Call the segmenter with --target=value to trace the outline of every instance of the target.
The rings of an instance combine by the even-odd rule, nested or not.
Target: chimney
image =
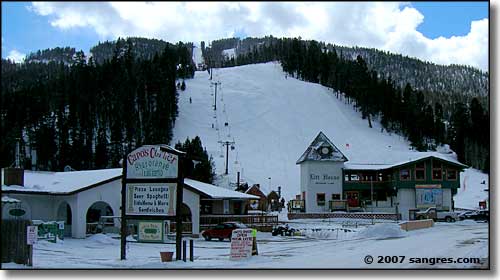
[[[10,167],[8,168],[4,168],[3,171],[4,175],[4,179],[3,184],[9,186],[9,185],[13,185],[24,186],[24,170],[23,168],[13,167],[15,168]]]

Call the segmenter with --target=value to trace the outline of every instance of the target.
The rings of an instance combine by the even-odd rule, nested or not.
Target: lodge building
[[[379,164],[369,163],[349,163],[347,158],[321,131],[296,163],[300,166],[301,179],[300,186],[301,193],[295,199],[290,201],[289,212],[322,213],[335,211],[385,213],[391,213],[405,220],[409,219],[411,209],[425,209],[429,207],[435,207],[439,210],[454,210],[453,197],[460,185],[460,173],[467,166],[440,153],[434,152],[411,152],[409,160],[390,163]]]

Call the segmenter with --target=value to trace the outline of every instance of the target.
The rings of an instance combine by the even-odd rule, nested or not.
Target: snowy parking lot
[[[371,224],[361,224],[351,223],[347,225],[345,221],[317,221],[291,222],[290,227],[301,228],[302,236],[273,236],[269,233],[259,232],[257,236],[259,255],[244,261],[233,261],[229,259],[230,241],[206,241],[201,238],[195,239],[194,262],[177,261],[161,263],[159,251],[175,251],[175,244],[127,243],[127,260],[120,261],[120,240],[101,234],[91,236],[85,239],[66,239],[56,244],[40,240],[34,247],[34,268],[107,268],[111,269],[134,268],[182,269],[201,268],[209,269],[220,268],[374,268],[488,268],[488,224],[471,221],[462,221],[454,223],[437,223],[431,228],[406,232],[400,230],[397,224],[390,222]],[[415,262],[415,258],[453,258],[454,263],[459,258],[479,258],[482,264],[445,263],[425,264]],[[380,259],[397,256],[397,263],[379,263]],[[22,268],[15,264],[3,264],[3,268]],[[368,255],[374,259],[370,265],[365,262]]]

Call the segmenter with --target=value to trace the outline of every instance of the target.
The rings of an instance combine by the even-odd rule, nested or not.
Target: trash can
[[[161,260],[163,262],[171,262],[173,257],[173,252],[160,252]]]

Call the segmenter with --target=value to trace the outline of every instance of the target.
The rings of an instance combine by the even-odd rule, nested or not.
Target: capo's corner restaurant
[[[2,170],[1,194],[17,200],[17,203],[2,203],[2,219],[20,219],[51,221],[63,221],[65,234],[74,238],[85,238],[87,234],[94,232],[102,216],[120,217],[123,168],[61,172],[30,171],[17,168],[6,168]],[[184,223],[183,232],[198,236],[205,220],[220,216],[243,215],[247,213],[249,201],[259,199],[258,197],[190,179],[184,178],[181,213],[175,213],[176,183],[163,183],[160,178],[173,178],[177,176],[178,158],[164,151],[158,146],[142,146],[128,155],[125,162],[127,179],[133,180],[127,185],[126,204],[126,214],[130,216],[143,214],[161,217],[181,215]],[[120,229],[119,219],[114,219],[114,228]],[[139,178],[148,178],[150,183],[145,183]]]

